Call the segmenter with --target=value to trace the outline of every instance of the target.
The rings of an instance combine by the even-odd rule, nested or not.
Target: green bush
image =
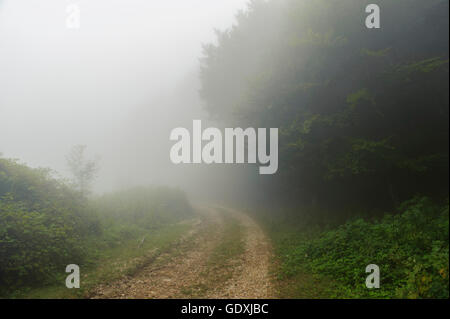
[[[88,199],[62,181],[52,178],[48,170],[40,169],[33,169],[12,160],[0,158],[0,295],[8,295],[21,288],[50,284],[59,280],[68,264],[95,265],[101,251],[123,245],[128,241],[139,239],[147,233],[167,224],[178,222],[192,215],[192,209],[185,195],[181,191],[167,188],[137,188],[103,196],[99,198]]]
[[[76,261],[80,263],[86,260],[85,248],[83,238],[93,235],[98,235],[101,231],[99,220],[92,214],[79,194],[50,176],[49,171],[38,169],[32,169],[11,160],[0,159],[0,293],[24,285],[28,286],[50,281],[54,278],[53,274],[65,269],[66,265]]]
[[[293,276],[304,269],[336,282],[338,289],[333,293],[335,297],[416,298],[448,298],[449,294],[449,208],[448,203],[439,206],[426,197],[418,197],[402,204],[399,208],[399,213],[394,215],[388,214],[379,220],[368,221],[361,219],[350,221],[334,229],[315,233],[311,239],[304,234],[291,232],[278,239],[278,251],[282,260],[282,274],[286,277]],[[380,267],[381,289],[366,289],[365,284],[365,267],[370,264],[376,264]]]

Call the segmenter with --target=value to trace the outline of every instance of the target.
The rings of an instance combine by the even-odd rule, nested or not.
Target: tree
[[[72,149],[66,158],[69,168],[73,176],[74,182],[80,192],[84,196],[88,194],[90,190],[90,187],[99,169],[98,164],[96,160],[89,160],[85,158],[86,145],[75,145]]]
[[[381,29],[368,30],[362,22],[368,0],[300,0],[270,1],[254,0],[245,14],[238,15],[236,26],[218,34],[216,43],[205,46],[200,69],[201,95],[205,102],[206,110],[226,127],[279,127],[279,168],[277,173],[261,182],[255,180],[255,188],[262,193],[279,193],[283,203],[290,199],[307,203],[320,203],[333,208],[339,205],[361,205],[386,209],[419,193],[431,196],[448,194],[449,125],[448,120],[449,101],[448,80],[448,1],[442,0],[379,0],[378,4],[385,13]]]

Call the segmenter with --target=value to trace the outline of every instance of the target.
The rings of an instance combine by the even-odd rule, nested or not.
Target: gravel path
[[[227,282],[225,286],[220,288],[208,297],[211,298],[235,298],[239,299],[274,298],[274,293],[271,285],[271,281],[268,272],[271,256],[272,248],[268,239],[257,223],[247,215],[237,211],[221,207],[227,211],[244,226],[246,231],[245,236],[245,252],[242,257],[242,263],[237,266],[233,277]]]
[[[210,207],[198,207],[200,221],[194,225],[193,229],[170,251],[161,255],[150,265],[146,267],[135,276],[123,278],[119,281],[97,287],[91,296],[95,298],[149,298],[153,299],[166,298],[274,298],[268,273],[271,251],[270,243],[261,229],[251,218],[240,212],[226,208],[220,206],[220,211],[224,214],[228,214],[242,225],[244,230],[244,253],[235,257],[237,262],[231,263],[230,278],[217,286],[208,276],[208,259],[211,253],[224,237],[224,223],[218,210]]]

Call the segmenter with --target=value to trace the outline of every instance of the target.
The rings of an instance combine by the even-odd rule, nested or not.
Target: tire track
[[[273,298],[274,294],[268,272],[272,249],[269,241],[259,226],[248,216],[238,211],[222,207],[215,208],[207,207],[197,207],[201,221],[193,229],[188,236],[169,252],[162,254],[151,264],[132,277],[125,277],[113,283],[101,285],[92,292],[92,298],[110,299],[115,298],[163,299],[168,298]],[[225,214],[239,222],[244,231],[243,238],[244,252],[236,256],[223,267],[228,267],[227,271],[231,277],[223,282],[213,280],[216,274],[212,274],[208,261],[212,253],[225,239],[223,216],[220,214]]]

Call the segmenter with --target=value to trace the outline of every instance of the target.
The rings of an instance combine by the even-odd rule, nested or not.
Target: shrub
[[[340,288],[335,293],[337,297],[368,297],[431,298],[449,298],[449,209],[448,202],[444,205],[435,204],[427,197],[418,197],[401,204],[398,214],[388,214],[379,220],[368,221],[360,218],[346,223],[334,229],[317,233],[310,239],[298,234],[290,234],[278,242],[283,262],[283,274],[288,277],[296,274],[302,269],[306,269],[321,276],[332,278]],[[376,264],[380,267],[381,289],[368,290],[365,286],[365,267],[370,264]]]
[[[64,269],[66,265],[75,262],[80,263],[86,260],[86,256],[83,238],[92,235],[98,235],[101,231],[99,220],[91,213],[86,204],[79,194],[50,176],[48,171],[40,169],[32,169],[11,160],[0,159],[0,288],[0,293],[24,285],[33,285],[50,281],[54,278],[54,274]]]

